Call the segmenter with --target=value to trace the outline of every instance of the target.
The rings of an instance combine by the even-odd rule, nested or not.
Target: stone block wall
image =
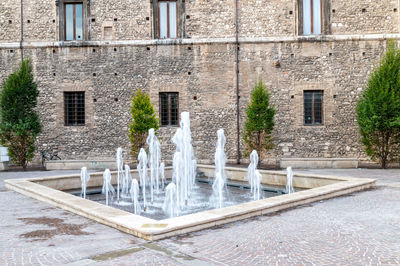
[[[185,0],[185,38],[173,41],[154,41],[152,5],[150,1],[134,0],[127,1],[91,0],[87,19],[89,42],[59,43],[59,22],[55,1],[24,0],[24,55],[32,60],[36,79],[40,88],[39,109],[44,128],[38,142],[38,151],[60,149],[62,159],[114,159],[117,147],[123,147],[127,160],[129,148],[128,129],[130,118],[130,98],[137,89],[147,90],[158,113],[160,92],[179,92],[179,111],[191,112],[192,132],[196,155],[199,159],[213,161],[217,129],[224,128],[227,136],[226,152],[231,162],[236,160],[236,77],[235,0]],[[297,36],[297,2],[290,0],[239,0],[240,69],[240,126],[243,131],[246,105],[249,101],[250,91],[259,77],[270,87],[272,100],[276,108],[275,148],[269,154],[269,162],[274,163],[284,157],[366,158],[361,144],[354,109],[371,70],[376,66],[388,40],[386,34],[399,32],[399,2],[391,0],[350,2],[331,0],[331,36],[302,38]],[[0,3],[0,83],[4,80],[20,62],[19,0],[7,0]],[[324,90],[323,108],[324,122],[323,126],[303,126],[303,92],[310,90]],[[64,92],[85,91],[85,126],[64,126]],[[161,127],[160,134],[164,159],[171,160],[175,148],[171,139],[177,127]],[[273,66],[277,57],[281,63],[279,69]]]
[[[129,150],[128,134],[130,97],[139,88],[149,92],[153,103],[158,111],[159,92],[179,92],[180,111],[190,111],[192,120],[193,143],[198,158],[212,161],[217,130],[224,127],[227,137],[226,151],[230,159],[234,160],[236,155],[236,143],[235,46],[230,44],[202,45],[156,45],[152,46],[45,48],[25,50],[25,54],[32,59],[36,78],[40,88],[39,107],[44,127],[38,142],[38,150],[61,149],[61,158],[78,159],[112,159],[118,146]],[[285,157],[339,157],[346,158],[363,156],[363,150],[360,144],[354,109],[368,75],[386,46],[386,41],[345,41],[341,42],[314,42],[243,44],[240,51],[241,129],[244,124],[246,106],[249,100],[250,91],[258,78],[262,78],[270,87],[272,100],[277,109],[274,135],[276,147],[269,155],[272,161]],[[63,91],[85,91],[86,126],[64,126]],[[324,126],[303,126],[303,91],[309,89],[324,90]],[[171,140],[176,127],[161,127],[160,132],[162,150],[169,161],[175,148]],[[278,54],[281,59],[281,68],[273,68],[273,58]],[[6,50],[1,50],[1,58],[13,58]],[[9,72],[7,67],[1,71],[0,79],[4,79]]]
[[[89,0],[88,5],[89,12],[84,22],[88,30],[88,40],[96,41],[107,40],[150,40],[154,38],[153,11],[151,0],[131,0],[127,1],[105,0]],[[330,13],[331,34],[366,34],[399,33],[400,22],[399,17],[399,3],[395,0],[365,1],[360,0],[355,1],[329,0],[331,8]],[[261,37],[296,36],[298,25],[298,5],[296,0],[239,0],[239,21],[240,37],[257,38]],[[205,38],[235,38],[235,0],[185,0],[183,17],[185,26],[185,36],[192,39]],[[56,0],[24,0],[24,40],[29,41],[59,41],[59,15],[57,11]],[[20,38],[20,0],[3,0],[0,4],[0,42],[18,42]],[[61,6],[63,1],[58,0]]]

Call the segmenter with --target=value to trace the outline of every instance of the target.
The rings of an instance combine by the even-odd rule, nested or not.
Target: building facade
[[[170,140],[179,122],[178,112],[189,111],[191,115],[192,134],[196,157],[205,162],[212,161],[218,128],[224,128],[227,136],[226,151],[230,161],[236,162],[244,146],[240,136],[245,120],[245,110],[253,86],[260,77],[270,88],[272,101],[276,108],[274,137],[275,147],[268,155],[268,163],[277,163],[282,158],[356,158],[363,161],[366,156],[360,141],[355,113],[355,107],[371,71],[377,65],[390,37],[398,40],[400,31],[399,1],[389,0],[372,1],[312,0],[61,0],[2,0],[0,4],[0,82],[4,80],[18,65],[23,57],[29,57],[33,64],[35,77],[40,89],[39,108],[44,129],[38,140],[38,150],[60,149],[62,159],[112,159],[118,146],[129,150],[128,128],[130,120],[130,98],[138,88],[147,91],[161,119],[160,134],[164,159],[169,161],[175,148]]]

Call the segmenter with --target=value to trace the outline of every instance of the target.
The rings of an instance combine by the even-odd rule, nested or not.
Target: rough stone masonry
[[[20,63],[21,51],[33,61],[35,77],[40,89],[39,109],[44,127],[37,144],[39,150],[61,149],[60,156],[64,159],[112,159],[118,146],[129,151],[128,127],[130,120],[130,98],[137,89],[147,90],[158,112],[160,92],[179,92],[179,112],[187,111],[191,112],[193,141],[196,157],[204,161],[212,161],[217,130],[224,127],[227,137],[226,153],[231,161],[237,160],[237,96],[239,100],[240,131],[244,129],[245,111],[251,89],[260,77],[269,86],[276,109],[276,126],[274,132],[275,147],[268,155],[268,163],[277,163],[282,158],[355,158],[362,160],[366,158],[360,139],[354,109],[367,81],[368,75],[377,64],[390,38],[399,39],[399,2],[391,0],[363,1],[321,0],[322,34],[304,36],[303,31],[303,0],[176,0],[177,12],[177,39],[158,39],[160,22],[158,0],[131,0],[127,1],[107,0],[23,0],[23,13],[20,0],[1,0],[0,5],[0,82],[4,80]],[[64,126],[64,92],[85,91],[85,126]],[[83,4],[83,41],[64,41],[65,2]],[[323,125],[304,126],[304,104],[303,93],[307,90],[323,90]],[[177,127],[160,127],[160,134],[164,159],[170,161],[175,148],[170,140]],[[236,72],[236,53],[238,49],[239,73]],[[238,44],[236,40],[236,7],[238,25]],[[236,81],[239,77],[239,95],[236,94]],[[242,153],[245,147],[241,141],[240,145]],[[280,60],[280,68],[273,65]],[[131,159],[126,151],[126,159]]]

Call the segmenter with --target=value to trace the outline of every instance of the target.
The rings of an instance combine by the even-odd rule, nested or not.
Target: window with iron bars
[[[65,125],[68,126],[81,126],[85,125],[85,103],[84,92],[64,92],[64,96],[65,118]]]
[[[160,101],[160,114],[161,126],[177,126],[179,123],[179,94],[175,92],[168,92],[164,93],[160,93],[159,95]]]
[[[304,125],[322,125],[323,123],[323,91],[317,90],[319,91],[304,91]]]

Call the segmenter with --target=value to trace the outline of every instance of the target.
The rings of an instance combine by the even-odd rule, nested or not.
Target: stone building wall
[[[105,40],[105,27],[107,32],[111,29],[112,40],[151,40],[153,36],[153,18],[151,1],[135,0],[124,1],[106,0],[90,0],[88,15],[85,20],[86,25],[90,31],[88,40],[97,41]],[[330,0],[331,34],[365,34],[398,33],[400,25],[399,15],[400,7],[397,0],[364,1],[360,0],[354,1]],[[298,24],[298,5],[296,0],[239,0],[239,11],[240,37],[271,37],[296,36]],[[205,38],[235,38],[235,0],[185,0],[185,33],[187,37],[192,39]],[[57,15],[56,0],[24,0],[24,40],[29,41],[59,41],[59,19]],[[20,40],[20,0],[2,0],[0,4],[0,42],[16,42]]]
[[[224,127],[227,137],[226,153],[231,161],[236,160],[236,85],[235,2],[223,0],[185,0],[185,26],[186,40],[162,41],[153,40],[153,21],[150,1],[133,0],[122,1],[91,0],[88,21],[89,42],[59,43],[57,8],[53,0],[45,1],[33,0],[25,4],[24,19],[25,34],[24,54],[31,58],[40,91],[39,108],[44,128],[38,142],[38,150],[61,149],[60,155],[64,159],[85,159],[114,158],[117,146],[129,150],[128,128],[130,120],[130,97],[138,88],[148,92],[158,112],[160,92],[179,92],[179,111],[191,112],[193,141],[197,158],[212,161],[216,140],[216,130]],[[243,130],[246,105],[255,82],[260,78],[269,86],[276,109],[275,148],[269,155],[269,161],[275,163],[281,158],[293,157],[362,158],[366,157],[360,143],[354,108],[367,80],[367,76],[377,63],[387,44],[387,35],[360,36],[364,33],[385,34],[398,32],[399,10],[397,0],[357,1],[353,5],[337,0],[331,0],[331,28],[333,35],[318,37],[297,37],[297,3],[291,0],[250,0],[239,2],[240,34],[240,123]],[[19,39],[19,1],[8,0],[0,2],[0,83],[18,66],[20,60]],[[303,126],[303,90],[324,90],[324,126]],[[85,91],[85,126],[64,126],[64,92]],[[164,159],[171,160],[175,148],[170,140],[177,127],[161,127],[160,134]],[[111,28],[111,39],[105,39],[105,28]],[[279,57],[281,64],[279,68],[274,67],[274,59]]]
[[[0,1],[0,42],[4,42],[15,41],[20,40],[20,8],[18,0],[9,0],[5,1]]]
[[[399,15],[400,9],[399,2],[395,0],[363,1],[344,1],[337,0],[332,1],[331,20],[332,34],[365,34],[388,33],[399,33]]]

